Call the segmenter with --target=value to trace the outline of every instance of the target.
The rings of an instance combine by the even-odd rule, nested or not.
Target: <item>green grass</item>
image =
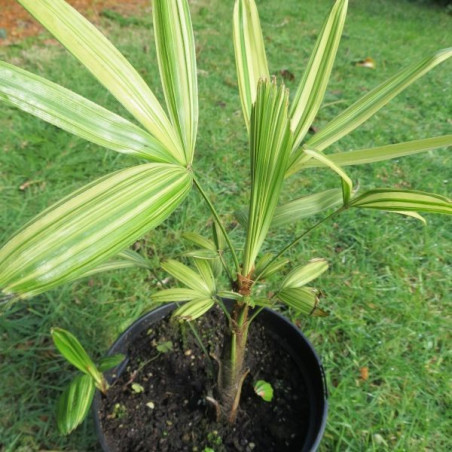
[[[325,294],[321,305],[332,314],[326,319],[300,319],[301,325],[323,358],[330,390],[330,413],[321,451],[444,451],[452,449],[447,407],[450,402],[450,324],[451,238],[450,223],[446,217],[429,216],[426,228],[414,220],[388,214],[358,211],[348,212],[318,230],[289,254],[295,263],[314,257],[327,257],[332,269],[317,282]],[[55,400],[72,373],[50,344],[50,327],[57,326],[70,329],[95,356],[103,354],[119,332],[144,311],[153,308],[149,298],[162,274],[131,270],[104,275],[75,283],[15,305],[0,316],[0,451],[72,450],[98,450],[91,420],[66,439],[58,435],[52,415]],[[235,79],[230,18],[233,1],[197,1],[192,8],[198,57],[201,115],[195,166],[228,225],[234,225],[233,212],[244,204],[249,191],[247,144]],[[4,105],[0,111],[0,243],[41,209],[83,184],[110,171],[130,164],[132,160],[89,144]],[[351,2],[344,35],[325,103],[315,123],[319,127],[361,95],[408,63],[451,43],[451,17],[442,9],[408,1],[364,0]],[[335,145],[333,150],[344,150],[450,133],[451,64],[445,63],[412,86],[368,122]],[[293,93],[331,1],[259,1],[271,73],[278,76],[283,69],[293,73],[296,80],[286,82]],[[450,150],[444,150],[349,170],[362,188],[398,186],[450,195]],[[60,47],[45,45],[44,37],[0,50],[0,58],[48,77],[123,114],[121,107]],[[161,227],[147,235],[140,244],[157,265],[161,258],[178,255],[184,248],[178,241],[183,230],[208,230],[208,212],[194,191],[186,203]],[[144,19],[120,23],[111,16],[102,20],[102,28],[140,71],[161,98],[151,34],[142,24]],[[336,187],[339,181],[327,171],[316,170],[287,180],[286,199],[324,187]],[[312,222],[308,222],[272,232],[268,246],[284,244]],[[376,71],[357,67],[352,63],[369,56],[377,61]],[[362,368],[368,368],[368,380],[361,379]],[[231,235],[240,242],[243,238],[239,230]]]

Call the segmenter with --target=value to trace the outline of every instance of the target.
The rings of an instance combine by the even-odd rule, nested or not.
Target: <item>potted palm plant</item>
[[[143,366],[171,355],[182,366],[182,357],[174,352],[177,340],[162,340],[174,330],[170,321],[160,331],[154,323],[170,314],[193,330],[204,361],[211,355],[213,382],[203,393],[206,411],[213,410],[215,421],[228,426],[220,435],[213,429],[208,443],[199,442],[207,451],[212,444],[226,443],[225,434],[237,429],[243,386],[252,378],[255,392],[265,399],[285,392],[273,383],[259,378],[259,370],[250,363],[250,340],[256,325],[276,324],[268,338],[285,343],[275,355],[286,353],[300,369],[315,368],[315,382],[302,369],[299,377],[307,388],[305,404],[316,409],[319,420],[308,425],[302,438],[291,432],[277,432],[284,439],[273,450],[312,450],[318,445],[324,425],[326,406],[321,367],[310,345],[295,338],[296,328],[267,310],[280,305],[289,307],[299,314],[323,316],[325,312],[318,307],[320,291],[308,285],[329,268],[324,258],[294,263],[270,296],[263,296],[262,286],[270,275],[282,272],[287,262],[284,255],[314,229],[350,208],[373,209],[394,212],[423,220],[419,212],[452,214],[451,200],[432,193],[386,188],[358,191],[344,167],[406,156],[452,144],[450,135],[366,149],[327,154],[328,147],[359,126],[413,82],[452,55],[452,49],[442,50],[402,70],[363,96],[312,136],[308,132],[323,101],[344,25],[348,0],[337,0],[326,19],[293,99],[284,85],[270,76],[255,0],[236,0],[233,15],[233,36],[239,89],[250,154],[250,194],[247,208],[238,212],[245,238],[236,244],[205,189],[194,159],[198,118],[196,51],[187,0],[153,0],[153,17],[157,58],[166,105],[166,112],[142,77],[107,39],[64,0],[18,0],[111,92],[140,125],[127,120],[69,90],[8,63],[0,62],[0,99],[76,135],[107,148],[137,157],[137,164],[98,179],[61,200],[24,226],[0,251],[0,298],[6,302],[29,298],[57,286],[102,271],[131,266],[150,267],[146,258],[128,248],[145,233],[160,224],[182,203],[192,188],[198,190],[212,214],[213,225],[211,238],[190,232],[185,235],[195,248],[185,256],[191,265],[170,258],[161,266],[183,286],[158,291],[153,298],[154,303],[177,303],[154,313],[128,332],[125,337],[153,343],[150,358],[133,358],[128,342],[122,338],[111,351],[123,355],[106,359],[97,368],[71,333],[54,329],[54,342],[67,359],[83,372],[71,385],[60,401],[59,428],[66,434],[84,420],[96,387],[107,394],[104,408],[97,406],[105,421],[114,421],[121,437],[127,436],[118,428],[133,411],[109,399],[113,382],[101,373],[113,365],[115,378],[122,372],[123,383],[115,385],[133,392],[132,396],[144,394],[147,415],[157,417],[154,400],[149,399],[152,371]],[[310,194],[282,205],[280,198],[286,178],[314,167],[328,168],[340,187]],[[317,215],[324,215],[316,224],[271,254],[260,252],[270,229]],[[202,336],[203,328],[221,332],[220,336]],[[318,401],[310,401],[309,388],[317,387]],[[178,352],[192,360],[192,348],[183,348]],[[305,348],[303,358],[295,358],[294,348]],[[122,446],[126,450],[150,447],[141,441],[140,446]],[[159,429],[165,447],[169,447],[165,433]],[[139,383],[134,379],[138,371],[145,379]],[[188,447],[191,438],[183,438],[181,446]],[[251,450],[254,439],[244,446]]]

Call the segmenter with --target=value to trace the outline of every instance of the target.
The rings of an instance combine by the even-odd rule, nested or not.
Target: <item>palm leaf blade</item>
[[[339,44],[343,29],[347,12],[348,0],[338,0],[334,5],[323,27],[315,46],[302,79],[295,94],[290,113],[291,119],[291,128],[294,133],[294,149],[300,144],[313,122],[323,100]]]
[[[343,202],[342,191],[339,189],[332,189],[296,199],[285,204],[277,207],[272,223],[272,227],[277,227],[303,219],[317,214],[327,209],[338,206]],[[311,161],[317,162],[317,160],[312,159]]]
[[[408,67],[401,70],[385,82],[376,87],[344,111],[311,138],[306,145],[315,149],[321,151],[353,130],[373,115],[403,90],[429,71],[452,56],[452,48],[442,50]]]
[[[271,224],[278,201],[292,144],[292,137],[289,126],[288,109],[288,95],[284,86],[277,87],[274,83],[264,81],[259,83],[256,101],[252,108],[250,134],[251,176],[251,197],[249,209],[243,271],[246,276],[251,271],[260,248]]]
[[[264,42],[257,9],[254,0],[236,0],[233,19],[233,38],[238,82],[243,114],[247,128],[249,131],[252,104],[256,101],[257,86],[260,79],[269,79],[269,73],[265,51]]]
[[[184,163],[185,159],[180,141],[160,104],[151,90],[138,73],[109,40],[78,12],[63,0],[17,0],[24,7],[76,57],[123,105],[137,120],[145,126],[180,163]]]
[[[150,163],[125,169],[104,177],[74,193],[48,209],[29,223],[0,250],[0,286],[5,294],[14,294],[23,298],[37,294],[63,283],[74,280],[129,246],[143,234],[165,220],[185,197],[190,189],[192,178],[190,173],[181,167],[167,164]]]
[[[154,29],[160,73],[166,101],[172,122],[176,126],[185,151],[186,163],[190,164],[192,162],[196,138],[198,119],[198,109],[197,76],[194,37],[187,0],[168,1],[164,0],[154,0],[153,7]]]
[[[420,191],[408,190],[376,189],[367,192],[354,199],[350,204],[351,207],[356,207],[392,211],[399,213],[413,211],[420,212],[448,214],[452,215],[452,201],[445,197],[438,195]]]
[[[334,154],[329,154],[328,157],[332,162],[342,167],[345,166],[365,164],[383,161],[396,158],[413,155],[423,152],[452,145],[452,135],[445,135],[443,136],[433,137],[425,139],[411,141],[365,149],[356,150]],[[312,159],[304,163],[303,168],[323,166],[322,162]]]
[[[83,422],[89,412],[95,392],[95,386],[91,377],[87,375],[79,375],[73,380],[60,397],[57,404],[56,416],[58,429],[64,436],[70,433]]]
[[[151,135],[137,126],[121,117],[77,94],[45,79],[29,72],[0,61],[0,100],[19,108],[66,131],[99,145],[115,151],[134,155],[152,161],[177,163],[174,157]]]

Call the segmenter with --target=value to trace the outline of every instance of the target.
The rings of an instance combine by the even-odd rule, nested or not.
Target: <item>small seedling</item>
[[[133,392],[137,394],[144,392],[144,387],[138,383],[132,383],[131,387]]]
[[[116,403],[113,408],[113,412],[109,415],[110,418],[115,419],[120,419],[124,417],[127,413],[127,408],[119,403]]]
[[[170,341],[165,341],[167,342],[163,342],[157,345],[156,349],[161,353],[167,353],[172,351],[173,349],[173,343]]]
[[[255,382],[254,386],[254,390],[258,396],[262,398],[264,401],[269,402],[273,399],[273,388],[271,384],[263,380],[259,380]]]
[[[57,422],[59,430],[63,434],[68,434],[76,428],[85,418],[88,413],[94,397],[95,387],[105,394],[109,386],[107,381],[102,372],[114,368],[124,360],[124,356],[120,354],[104,358],[100,361],[98,366],[96,366],[76,337],[70,332],[60,328],[52,328],[51,335],[55,345],[62,355],[68,361],[84,374],[75,377],[60,397],[57,403]]]

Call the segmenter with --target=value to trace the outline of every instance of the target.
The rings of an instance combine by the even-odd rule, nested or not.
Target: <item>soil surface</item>
[[[203,353],[189,327],[176,325],[167,319],[142,334],[130,352],[128,366],[102,400],[100,414],[102,424],[112,451],[168,451],[172,452],[187,451],[211,452],[238,451],[248,452],[255,451],[269,452],[300,451],[304,441],[309,410],[303,378],[293,360],[282,348],[277,339],[264,330],[257,319],[251,326],[247,354],[250,372],[245,380],[238,419],[233,426],[216,421],[213,407],[206,400],[206,395],[215,397],[217,365]],[[204,347],[217,356],[221,354],[218,344],[222,344],[223,334],[217,326],[224,324],[223,313],[218,309],[212,309],[207,315],[195,322],[197,330],[202,337]],[[272,402],[265,402],[253,391],[253,381],[264,380],[270,382],[274,390],[274,396]],[[157,346],[167,347],[170,341],[173,348],[166,352],[158,352]]]
[[[0,46],[4,46],[14,44],[21,41],[25,37],[35,36],[45,30],[16,0],[0,0]],[[107,10],[113,10],[125,16],[134,15],[138,15],[145,9],[149,9],[150,1],[148,0],[66,0],[74,7],[94,23],[98,22],[101,12]]]

